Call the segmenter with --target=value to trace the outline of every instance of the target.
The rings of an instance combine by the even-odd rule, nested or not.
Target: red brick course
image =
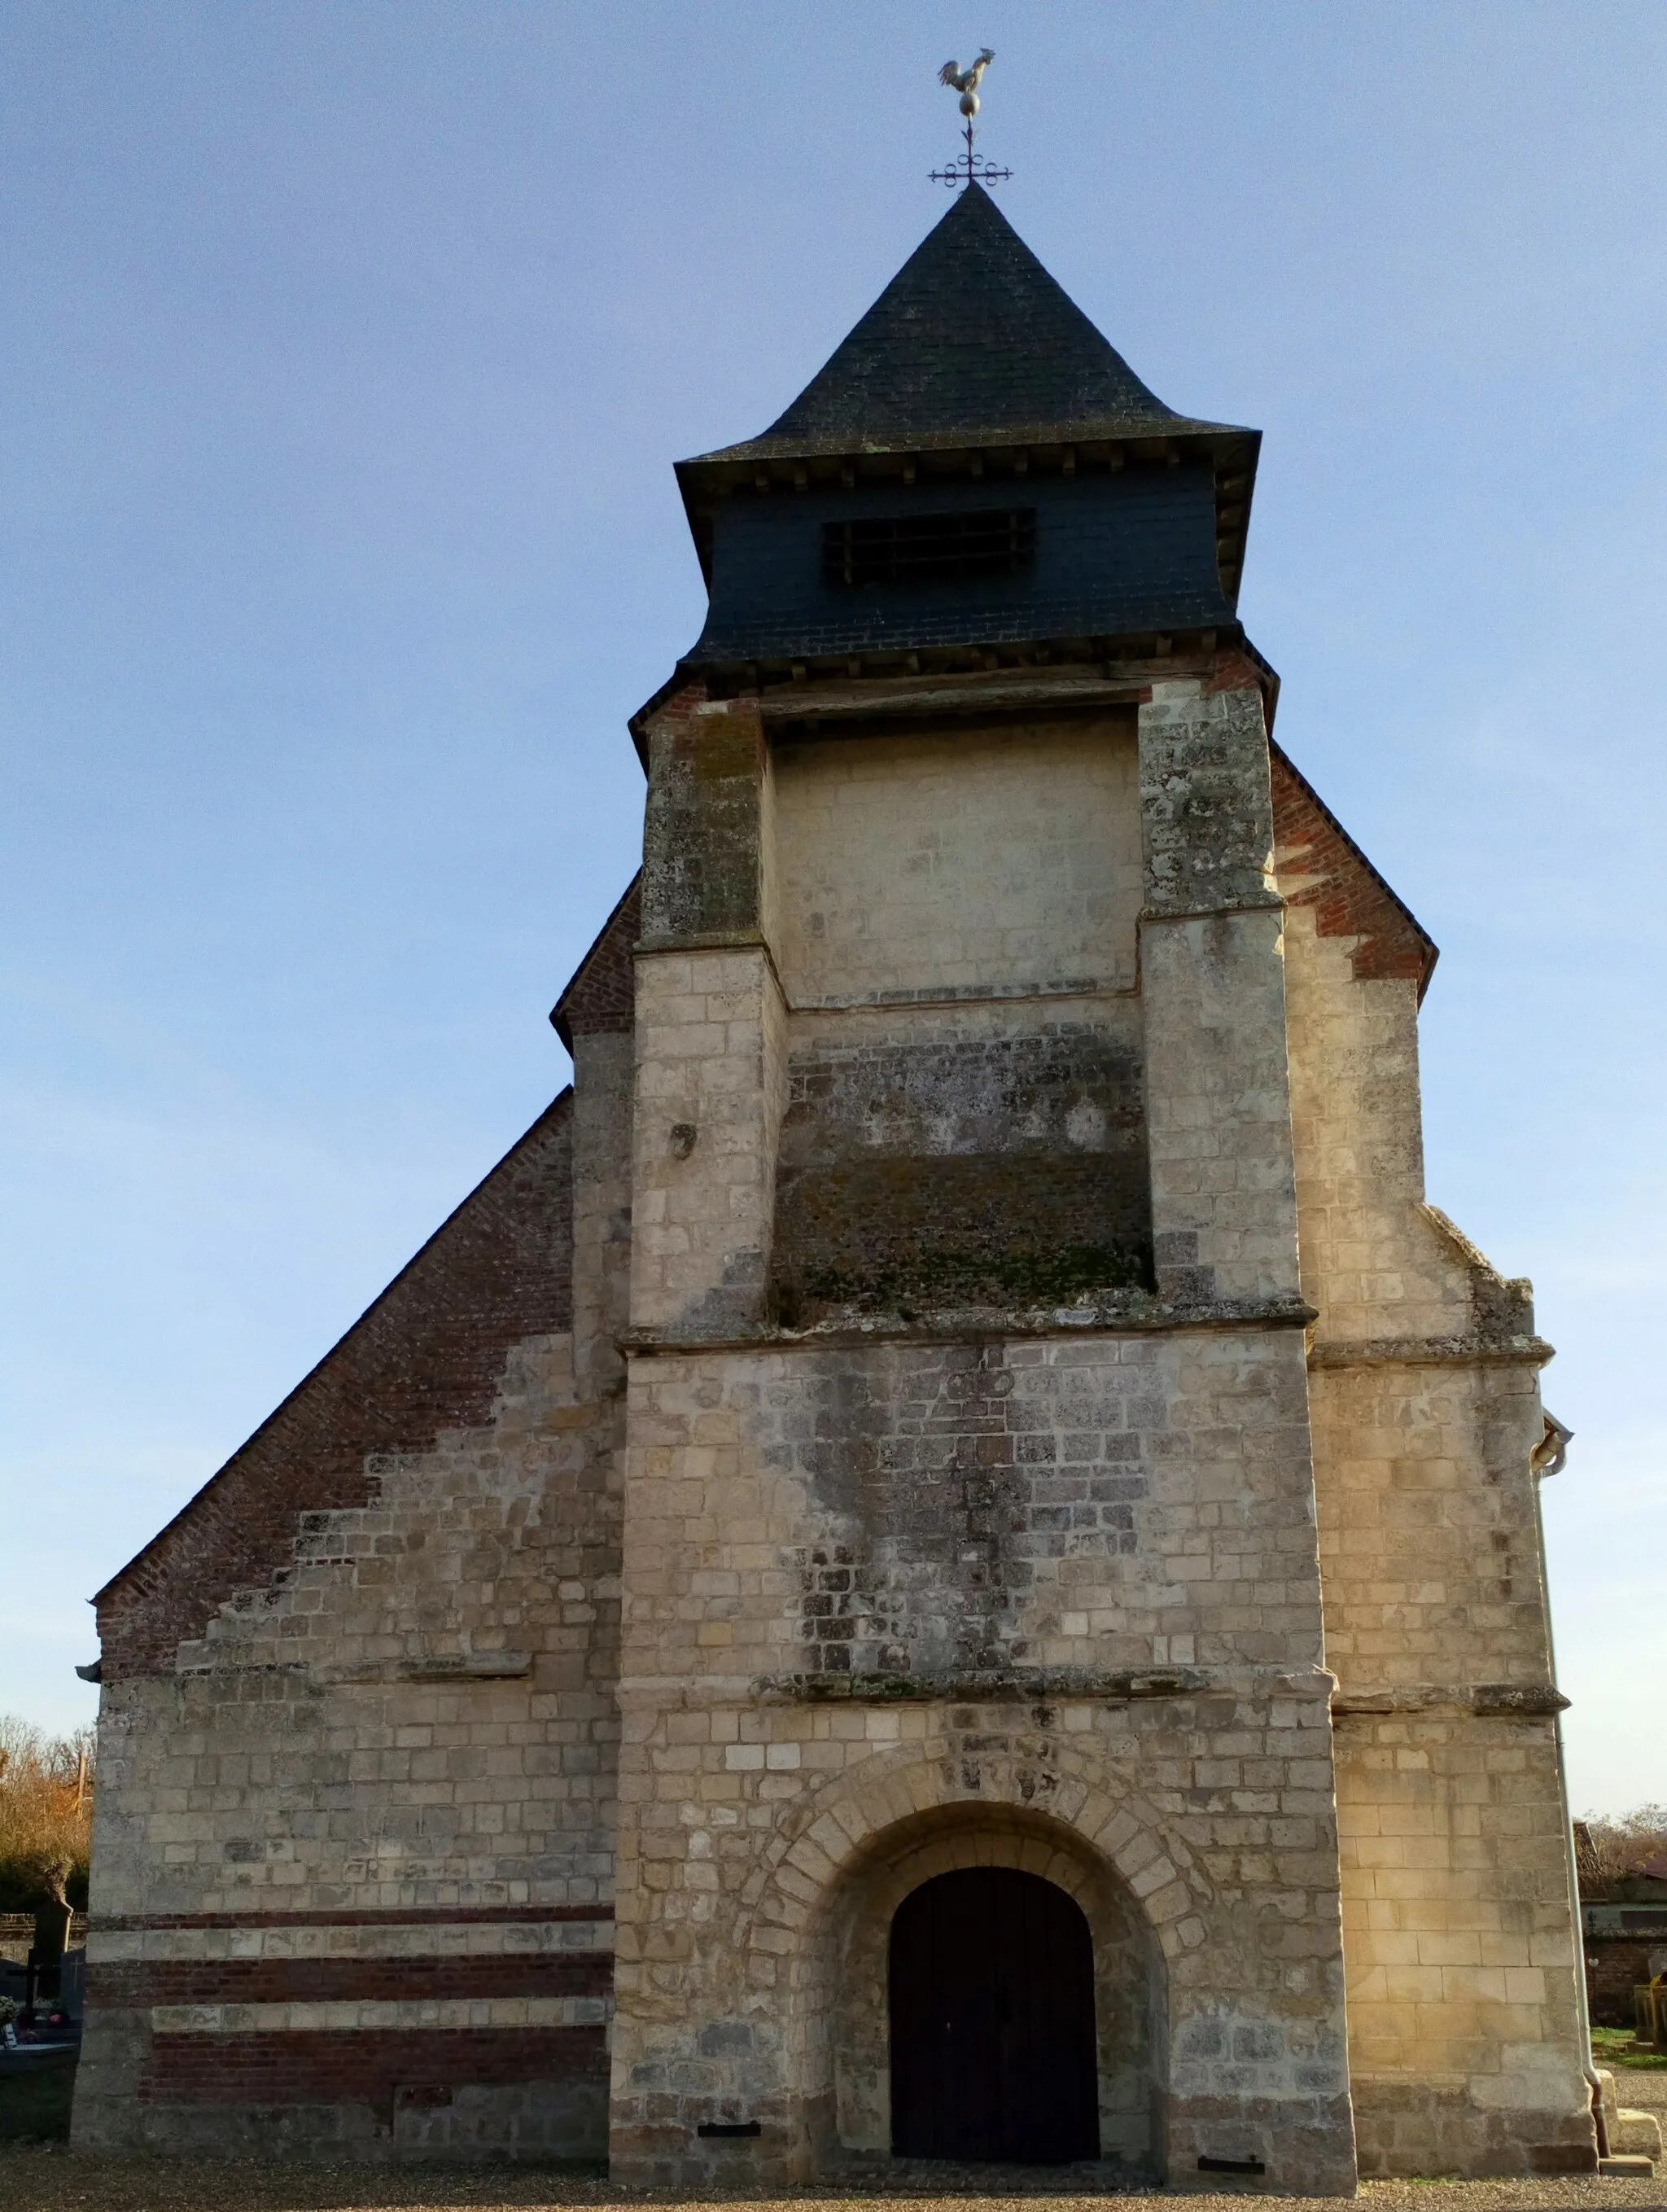
[[[217,1607],[239,1590],[266,1587],[289,1565],[301,1515],[365,1504],[375,1491],[367,1456],[429,1449],[442,1429],[484,1424],[510,1347],[525,1338],[571,1328],[571,1091],[555,1100],[323,1360],[188,1505],[97,1596],[105,1680],[171,1670],[178,1644],[201,1635]]]
[[[371,1959],[257,1959],[93,1963],[88,1969],[86,2005],[94,2010],[124,2010],[170,2005],[380,2001],[606,1996],[612,1987],[613,1958],[604,1951],[562,1954]]]
[[[384,2031],[159,2035],[154,2039],[137,2093],[142,2102],[238,2104],[264,2106],[369,2105],[385,2122],[391,2121],[396,2094],[403,2089],[606,2080],[608,2063],[604,2029],[596,2027],[535,2029]]]
[[[1276,860],[1281,892],[1289,905],[1313,907],[1319,936],[1356,938],[1352,971],[1357,980],[1406,979],[1417,982],[1421,1000],[1439,956],[1435,945],[1285,755],[1270,744]]]

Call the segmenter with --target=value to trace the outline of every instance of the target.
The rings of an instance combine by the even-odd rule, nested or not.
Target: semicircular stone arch
[[[904,1896],[937,1875],[969,1866],[1012,1867],[1057,1883],[1083,1909],[1094,1936],[1102,2154],[1137,2169],[1150,2166],[1164,2076],[1169,1966],[1203,1942],[1212,1888],[1203,1869],[1151,1803],[1133,1792],[1115,1795],[1056,1738],[1040,1763],[1020,1751],[968,1757],[940,1743],[900,1744],[827,1785],[801,1808],[791,1832],[779,1834],[735,1937],[748,1954],[748,1981],[756,1997],[769,1994],[801,2095],[813,2155],[887,2153],[890,2145],[888,1956],[891,1919]]]

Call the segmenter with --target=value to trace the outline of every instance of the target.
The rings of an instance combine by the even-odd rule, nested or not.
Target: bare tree
[[[52,1902],[65,1903],[70,1889],[84,1887],[89,1854],[94,1748],[94,1731],[86,1729],[67,1736],[53,1736],[15,1716],[0,1716],[0,1910],[32,1910]]]
[[[1580,1890],[1587,1899],[1600,1895],[1641,1873],[1645,1867],[1655,1862],[1667,1863],[1667,1804],[1658,1802],[1642,1805],[1622,1816],[1591,1814],[1574,1824]]]

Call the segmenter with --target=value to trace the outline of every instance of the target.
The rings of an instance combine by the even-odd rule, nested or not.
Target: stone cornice
[[[1529,1684],[1486,1683],[1470,1686],[1419,1684],[1379,1686],[1339,1686],[1331,1701],[1333,1718],[1390,1717],[1461,1711],[1479,1717],[1548,1718],[1568,1708],[1571,1701],[1549,1683]]]
[[[1445,1365],[1545,1365],[1555,1355],[1554,1347],[1537,1336],[1494,1338],[1472,1334],[1368,1340],[1318,1340],[1309,1345],[1309,1368],[1339,1369],[1382,1364]]]
[[[1139,1292],[1139,1303],[1124,1309],[1098,1307],[1016,1310],[976,1309],[931,1312],[908,1322],[894,1316],[825,1322],[799,1332],[760,1326],[755,1331],[684,1335],[649,1329],[626,1331],[615,1340],[626,1357],[735,1352],[814,1352],[892,1344],[912,1346],[1010,1339],[1057,1339],[1307,1328],[1318,1316],[1315,1310],[1300,1301],[1224,1300],[1206,1304],[1179,1304]]]
[[[626,1675],[616,1687],[621,1705],[650,1710],[742,1704],[1026,1704],[1085,1701],[1118,1704],[1205,1695],[1325,1700],[1333,1693],[1336,1678],[1324,1670],[1249,1666],[1158,1666],[1119,1669],[1059,1667],[1021,1667],[982,1669],[931,1669],[917,1672],[789,1672],[756,1676],[717,1675],[700,1678]]]

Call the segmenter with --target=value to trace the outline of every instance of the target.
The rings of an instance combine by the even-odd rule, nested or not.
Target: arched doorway
[[[1033,1874],[996,1866],[951,1871],[920,1884],[898,1906],[891,1928],[889,1974],[893,2149],[900,2156],[1052,2164],[1099,2156],[1093,1951],[1088,1923],[1076,1902],[1054,1884]]]

